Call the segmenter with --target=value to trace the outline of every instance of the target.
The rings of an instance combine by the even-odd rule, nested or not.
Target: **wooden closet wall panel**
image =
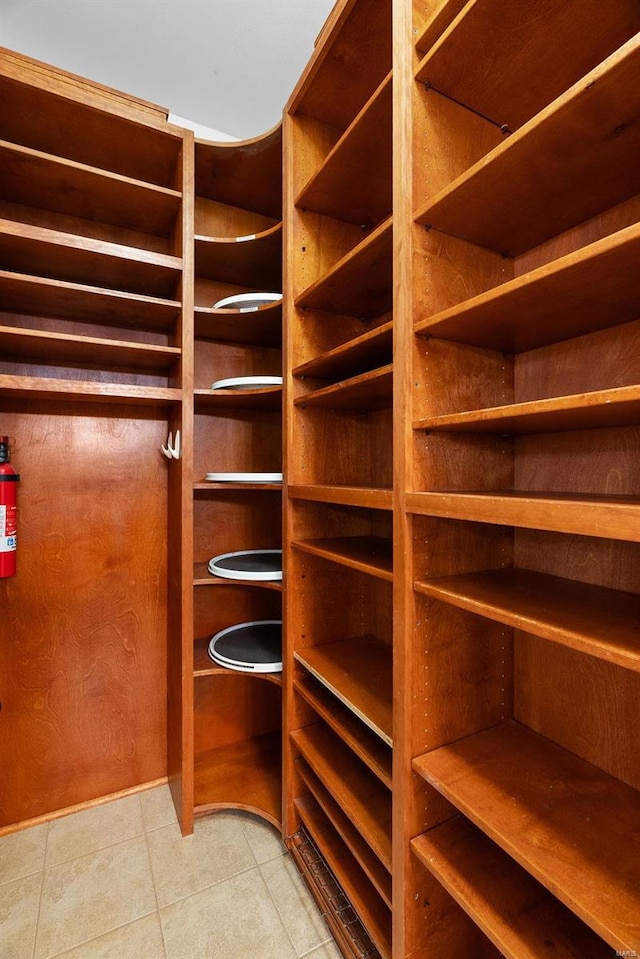
[[[76,408],[74,417],[61,403],[17,403],[4,400],[2,427],[13,439],[13,461],[21,476],[18,497],[20,516],[19,577],[2,581],[4,632],[1,646],[3,687],[2,734],[2,825],[32,818],[162,777],[166,772],[166,651],[167,465],[158,448],[167,439],[165,416],[112,406]]]

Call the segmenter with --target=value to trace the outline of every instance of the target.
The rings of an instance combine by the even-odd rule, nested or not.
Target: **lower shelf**
[[[390,874],[371,851],[349,819],[302,758],[298,759],[295,764],[302,779],[311,794],[359,864],[389,909],[392,908],[392,887]]]
[[[515,722],[507,722],[414,759],[414,769],[610,945],[619,950],[640,951],[640,793],[606,773]]]
[[[195,807],[196,815],[216,809],[229,808],[240,809],[256,813],[281,829],[282,815],[281,809],[282,795],[281,770],[282,754],[281,735],[278,731],[200,753],[195,759]]]
[[[391,871],[391,793],[323,722],[290,732],[292,742],[328,791],[342,809],[350,811],[350,816],[362,836],[387,870]]]
[[[523,869],[466,819],[457,817],[411,841],[412,851],[497,947],[506,959],[537,959],[545,955],[553,955],[554,959],[609,959],[611,949]]]
[[[296,809],[306,829],[346,894],[383,958],[391,959],[391,913],[376,893],[358,864],[333,828],[316,802],[310,796],[295,800]],[[360,955],[367,958],[371,955],[370,951],[361,951]],[[354,956],[359,954],[353,949]]]

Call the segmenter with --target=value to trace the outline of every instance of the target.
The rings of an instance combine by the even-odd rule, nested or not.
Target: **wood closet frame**
[[[227,806],[252,810],[276,825],[320,904],[345,958],[438,959],[450,954],[577,959],[640,951],[640,472],[640,296],[640,10],[633,0],[338,0],[277,128],[252,141],[211,145],[166,122],[166,111],[6,51],[0,52],[0,311],[0,433],[9,433],[20,480],[19,576],[1,582],[3,832],[168,779],[185,835],[196,817]],[[235,674],[211,664],[205,649],[210,634],[238,620],[284,617],[282,677]],[[285,588],[212,581],[205,564],[213,553],[283,543]],[[283,369],[285,389],[232,397],[209,388],[215,378]],[[282,288],[284,303],[245,315],[212,308],[223,295]],[[283,488],[209,483],[204,474],[212,470],[284,470]],[[165,461],[158,449],[179,428],[182,459]]]

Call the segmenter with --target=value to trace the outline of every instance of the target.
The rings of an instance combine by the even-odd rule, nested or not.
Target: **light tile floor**
[[[182,839],[167,786],[162,786],[0,838],[0,959],[237,959],[340,959],[340,954],[320,914],[274,828],[257,817],[242,812],[219,812],[197,821],[193,836]]]

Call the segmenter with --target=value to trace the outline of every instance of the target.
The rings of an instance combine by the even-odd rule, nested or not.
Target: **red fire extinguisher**
[[[21,479],[9,462],[9,437],[0,435],[0,579],[16,575],[17,516],[17,482]]]

